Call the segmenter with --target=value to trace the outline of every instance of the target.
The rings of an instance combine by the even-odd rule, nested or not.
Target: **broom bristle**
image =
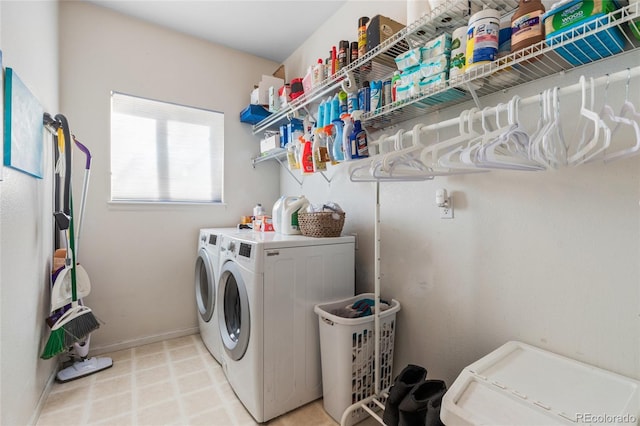
[[[53,357],[65,351],[67,347],[65,343],[65,334],[66,334],[62,328],[55,330],[51,330],[49,338],[41,356],[42,359],[48,359]]]
[[[72,319],[62,326],[64,341],[65,347],[69,347],[75,343],[82,340],[99,327],[100,325],[91,310],[86,310],[80,315]]]

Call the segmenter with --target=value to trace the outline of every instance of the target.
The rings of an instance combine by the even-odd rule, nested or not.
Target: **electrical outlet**
[[[453,219],[453,208],[451,207],[441,207],[440,210],[440,218],[443,219]]]
[[[440,208],[440,218],[443,219],[453,219],[453,198],[450,194],[446,199],[444,204]]]

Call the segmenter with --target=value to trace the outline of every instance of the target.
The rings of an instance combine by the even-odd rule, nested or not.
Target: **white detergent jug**
[[[288,197],[283,195],[275,202],[272,211],[272,223],[275,232],[281,232],[282,226],[282,217],[283,205],[284,199]]]
[[[308,200],[303,196],[285,196],[280,198],[282,201],[280,206],[274,206],[274,217],[279,212],[275,210],[280,210],[280,229],[273,228],[278,232],[291,235],[296,234],[301,234],[300,228],[298,222],[298,212],[305,209],[309,204]]]

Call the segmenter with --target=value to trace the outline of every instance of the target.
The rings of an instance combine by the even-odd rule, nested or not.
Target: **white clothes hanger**
[[[568,158],[568,163],[575,166],[582,164],[601,152],[609,146],[611,134],[609,127],[603,121],[598,114],[593,111],[595,99],[594,80],[590,78],[590,92],[591,98],[590,107],[587,109],[586,100],[586,80],[584,76],[580,76],[582,99],[580,113],[586,123],[582,128],[582,137],[575,153]],[[600,131],[602,131],[603,140],[600,147],[598,147],[600,140]]]
[[[605,155],[604,159],[605,163],[637,154],[640,149],[640,127],[639,123],[640,119],[640,112],[636,111],[634,104],[629,101],[629,88],[631,73],[629,68],[626,84],[626,88],[625,101],[618,116],[617,115],[618,121],[612,132],[612,136],[618,131],[622,124],[629,125],[633,128],[636,140],[635,145],[617,152]]]

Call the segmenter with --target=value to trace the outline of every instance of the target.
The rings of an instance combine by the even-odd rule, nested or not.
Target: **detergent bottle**
[[[308,139],[301,135],[300,141],[302,148],[301,160],[302,174],[311,174],[314,172],[313,155],[313,151],[312,142]]]
[[[362,111],[358,111],[353,114],[353,122],[354,120],[353,130],[350,136],[350,142],[351,148],[352,158],[365,158],[369,156],[368,145],[367,137],[366,132],[362,127],[360,119]]]
[[[281,232],[282,228],[282,215],[283,203],[286,196],[282,195],[274,204],[272,210],[272,223],[275,232]]]
[[[332,147],[332,158],[335,163],[337,163],[345,160],[343,146],[343,131],[344,123],[341,118],[333,122],[335,129],[333,142]],[[349,114],[343,114],[344,116]]]
[[[350,136],[353,130],[353,121],[350,114],[348,114],[343,116],[344,125],[342,130],[343,134],[343,152],[345,161],[352,160],[354,157],[351,148],[350,140]]]
[[[324,132],[319,132],[315,135],[312,147],[312,160],[313,172],[327,171],[326,162],[329,160],[328,155],[326,140],[326,136]]]
[[[308,200],[302,195],[300,196],[294,196],[284,197],[281,208],[282,212],[281,219],[281,229],[279,232],[283,234],[301,234],[298,218],[298,213],[305,210],[309,204]]]

